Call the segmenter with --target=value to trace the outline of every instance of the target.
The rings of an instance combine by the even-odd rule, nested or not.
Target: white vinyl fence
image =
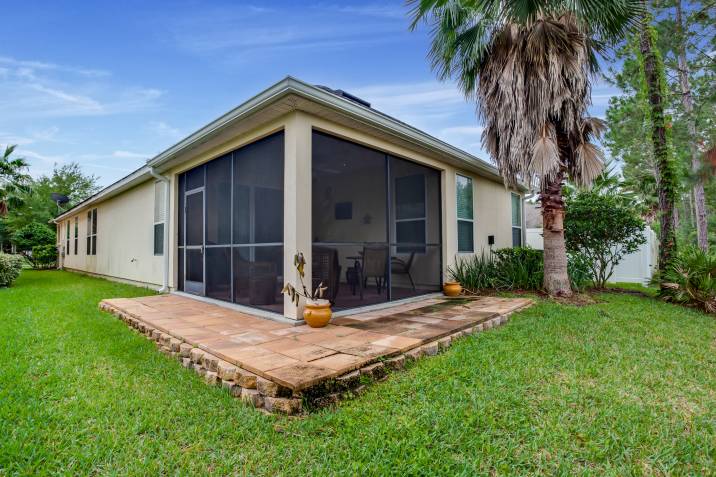
[[[655,233],[649,226],[644,231],[647,240],[637,251],[624,257],[620,263],[615,267],[614,272],[609,282],[625,282],[647,284],[651,279],[657,265],[658,257],[658,241]],[[543,243],[542,228],[528,228],[526,231],[526,244],[533,248],[543,250]]]

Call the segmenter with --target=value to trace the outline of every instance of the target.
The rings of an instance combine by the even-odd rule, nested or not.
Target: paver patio
[[[334,318],[328,326],[319,329],[276,322],[216,305],[176,295],[160,295],[128,299],[108,299],[103,303],[148,325],[226,361],[297,392],[329,379],[343,375],[377,360],[397,355],[499,316],[507,314],[531,304],[530,299],[486,297],[456,299],[428,298],[383,309]]]

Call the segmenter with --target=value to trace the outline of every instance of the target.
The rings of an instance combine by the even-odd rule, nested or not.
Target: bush
[[[38,262],[33,252],[36,247],[54,246],[56,238],[54,231],[44,224],[33,222],[15,232],[12,237],[12,242],[20,253],[31,263],[34,268],[44,268],[45,263]]]
[[[709,313],[716,313],[716,254],[705,252],[693,246],[685,249],[675,257],[669,267],[661,273],[661,288],[658,295],[666,301],[698,307]]]
[[[33,247],[32,252],[32,257],[35,262],[35,268],[53,268],[56,266],[57,258],[57,249],[55,245],[41,245]]]
[[[595,284],[599,288],[604,288],[607,281],[612,275],[614,268],[625,256],[638,250],[640,245],[647,241],[643,233],[645,225],[639,214],[638,208],[628,196],[612,193],[602,194],[595,190],[579,192],[566,200],[565,239],[568,252],[581,254],[588,258]]]
[[[7,254],[0,252],[0,287],[9,287],[21,273],[23,260],[21,256]]]
[[[543,252],[529,247],[502,248],[487,255],[484,253],[463,258],[459,257],[454,266],[447,268],[451,280],[458,281],[467,291],[475,293],[481,290],[497,290],[508,291],[521,290],[538,291],[543,289]],[[573,290],[582,291],[592,282],[592,274],[589,260],[581,254],[571,254],[568,258],[568,270]]]

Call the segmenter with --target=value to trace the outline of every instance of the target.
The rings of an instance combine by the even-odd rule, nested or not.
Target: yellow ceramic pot
[[[303,315],[304,319],[309,326],[315,328],[325,327],[331,319],[332,314],[329,300],[319,300],[314,302],[310,301],[306,303]]]
[[[445,296],[451,297],[455,297],[460,295],[462,291],[462,288],[459,282],[445,282],[443,286],[443,291]]]

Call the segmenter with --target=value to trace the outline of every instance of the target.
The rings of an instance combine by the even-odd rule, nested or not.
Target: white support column
[[[311,138],[312,127],[308,116],[300,112],[294,112],[289,115],[286,122],[284,136],[285,146],[284,169],[284,280],[299,288],[300,284],[299,277],[293,262],[296,252],[302,252],[306,261],[304,281],[307,287],[311,287],[312,265],[311,233],[312,227],[312,181]],[[290,301],[289,297],[284,296],[284,317],[298,320],[302,319],[303,307],[303,300],[298,308]]]
[[[457,226],[456,203],[456,171],[450,167],[442,171],[442,182],[441,186],[442,194],[442,238],[443,260],[443,281],[450,279],[447,275],[447,268],[453,265],[457,252]]]

